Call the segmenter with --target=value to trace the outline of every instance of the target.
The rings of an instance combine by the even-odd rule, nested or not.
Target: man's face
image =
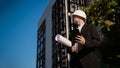
[[[78,17],[74,17],[73,20],[73,24],[80,25],[79,22],[79,18]]]
[[[75,24],[79,26],[84,23],[84,21],[81,17],[75,16],[73,18],[73,24]]]

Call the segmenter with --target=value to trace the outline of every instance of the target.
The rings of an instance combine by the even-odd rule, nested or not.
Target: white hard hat
[[[80,10],[76,10],[72,15],[72,16],[77,15],[75,16],[79,16],[85,19],[86,19],[86,13],[84,11]]]

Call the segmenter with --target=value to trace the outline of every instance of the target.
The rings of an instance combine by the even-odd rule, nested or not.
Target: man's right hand
[[[72,53],[73,52],[77,52],[77,46],[75,45],[74,44],[71,48]]]

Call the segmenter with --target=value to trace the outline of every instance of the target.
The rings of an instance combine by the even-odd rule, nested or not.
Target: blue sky
[[[38,22],[42,14],[47,6],[49,2],[49,0],[0,0],[0,68],[35,68],[36,66],[36,55],[37,37],[37,28]]]

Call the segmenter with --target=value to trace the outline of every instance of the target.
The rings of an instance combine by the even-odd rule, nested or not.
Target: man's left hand
[[[75,41],[83,45],[85,44],[85,38],[81,35],[82,36],[78,35],[76,35],[78,36],[74,38],[77,39]]]

